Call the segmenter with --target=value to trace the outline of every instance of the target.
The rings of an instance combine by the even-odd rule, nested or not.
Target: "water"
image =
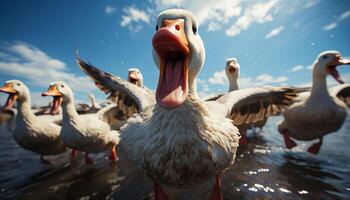
[[[349,148],[350,140],[350,117],[348,117],[341,130],[334,134],[326,136],[320,154],[316,156],[304,152],[313,142],[298,142],[299,146],[291,151],[284,148],[282,138],[276,130],[276,123],[281,117],[271,117],[262,134],[254,135],[248,139],[249,143],[246,147],[240,149],[234,166],[223,175],[223,189],[224,199],[350,199],[350,152]],[[0,126],[0,199],[22,199],[26,200],[49,199],[79,199],[83,200],[92,199],[151,199],[152,193],[152,182],[129,163],[122,159],[115,164],[111,164],[106,158],[107,154],[100,154],[92,156],[96,163],[92,166],[84,166],[81,154],[76,164],[68,165],[69,153],[59,156],[49,157],[55,167],[44,167],[39,161],[39,157],[33,153],[21,149],[13,140],[11,135],[4,126]]]

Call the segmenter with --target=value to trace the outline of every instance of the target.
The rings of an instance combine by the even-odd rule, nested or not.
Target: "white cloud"
[[[340,15],[339,20],[343,20],[349,17],[350,17],[350,10],[347,11]]]
[[[308,70],[312,70],[313,69],[313,65],[310,65],[305,68]]]
[[[261,74],[254,78],[250,77],[243,77],[239,79],[238,80],[238,81],[240,88],[244,88],[255,87],[271,85],[284,85],[287,80],[288,82],[288,78],[285,76],[281,76],[275,77],[271,75],[267,74]]]
[[[10,75],[16,77],[16,79],[22,79],[27,80],[28,85],[35,85],[47,88],[49,83],[53,81],[60,80],[65,82],[72,87],[75,91],[83,91],[85,92],[95,90],[95,87],[92,82],[88,77],[84,76],[78,76],[68,71],[65,63],[59,60],[49,57],[46,53],[39,49],[31,45],[21,42],[14,42],[16,43],[11,43],[5,46],[3,54],[7,54],[8,56],[0,60],[0,73]]]
[[[136,23],[142,22],[148,24],[150,23],[150,16],[147,12],[132,6],[124,9],[123,8],[124,15],[122,16],[122,20],[120,24],[120,25],[124,27],[128,27],[131,31],[139,32],[142,28],[143,27],[139,24]]]
[[[214,72],[213,76],[208,79],[208,81],[209,83],[215,85],[213,84],[222,85],[228,85],[228,81],[225,70],[217,72]]]
[[[158,11],[163,10],[169,8],[178,7],[187,9],[191,11],[196,17],[199,23],[201,24],[205,21],[208,26],[208,31],[214,31],[220,29],[224,24],[228,23],[231,18],[239,16],[241,12],[241,7],[240,5],[241,1],[237,0],[208,0],[204,2],[201,0],[194,0],[190,1],[180,0],[156,0],[155,2]]]
[[[311,0],[307,1],[303,7],[306,8],[310,8],[316,5],[321,1],[319,0]]]
[[[340,15],[335,21],[328,24],[322,27],[322,30],[327,31],[331,30],[337,27],[338,25],[338,21],[340,24],[340,21],[344,20],[350,17],[350,10],[349,10],[345,12]]]
[[[115,7],[109,5],[105,7],[105,12],[107,15],[111,15],[111,14],[115,13],[116,10]]]
[[[326,31],[332,30],[332,29],[336,28],[338,24],[336,22],[332,22],[332,23],[325,25],[322,29]]]
[[[265,37],[267,39],[268,39],[277,35],[281,33],[284,29],[284,27],[282,26],[280,26],[276,28],[271,30]]]
[[[289,70],[287,71],[291,72],[295,72],[300,71],[304,69],[304,66],[300,65],[297,65],[293,67]]]
[[[288,78],[284,76],[280,76],[275,78],[272,76],[268,74],[262,74],[258,76],[255,79],[255,80],[260,81],[264,83],[279,83],[284,82],[288,80]]]
[[[261,74],[254,78],[250,77],[242,77],[238,79],[238,82],[241,88],[251,87],[262,86],[272,84],[281,84],[289,80],[286,76],[281,76],[275,77],[271,75],[267,74]],[[214,85],[221,85],[225,87],[228,87],[228,80],[225,72],[224,70],[222,71],[216,72],[208,79],[208,83]]]
[[[242,30],[244,30],[248,29],[251,24],[251,23],[256,22],[261,24],[272,21],[273,19],[272,14],[269,12],[278,4],[279,0],[272,0],[262,3],[257,3],[249,7],[245,10],[243,15],[239,17],[235,23],[228,29],[226,31],[226,35],[230,36],[234,36],[239,35]]]

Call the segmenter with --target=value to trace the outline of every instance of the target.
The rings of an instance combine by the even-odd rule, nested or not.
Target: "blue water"
[[[310,154],[305,151],[313,142],[298,142],[299,146],[291,151],[284,148],[283,141],[276,129],[276,124],[281,118],[277,116],[270,118],[262,134],[251,134],[248,145],[239,150],[235,164],[223,176],[223,189],[224,199],[350,199],[350,117],[348,117],[342,128],[337,132],[324,137],[324,143],[319,154],[315,156]],[[83,155],[81,155],[75,164],[69,164],[69,152],[63,155],[48,157],[54,165],[50,167],[44,166],[39,162],[39,156],[35,154],[20,148],[14,141],[4,125],[0,127],[0,199],[26,199],[30,200],[49,199],[151,199],[152,193],[152,182],[125,160],[121,159],[113,165],[106,157],[110,153],[93,155],[92,157],[97,163],[92,166],[84,166],[83,161]]]

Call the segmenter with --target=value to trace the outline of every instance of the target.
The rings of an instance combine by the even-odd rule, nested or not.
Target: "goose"
[[[107,121],[111,126],[115,130],[120,130],[120,127],[125,124],[125,123],[128,118],[133,116],[133,114],[137,112],[137,109],[136,104],[132,99],[120,92],[114,91],[109,95],[108,99],[118,105],[114,107],[113,107],[104,113],[103,117],[105,121]],[[143,80],[143,76],[141,72],[138,68],[129,68],[128,71],[127,81],[142,88],[146,89],[146,87],[144,87]],[[147,91],[151,93],[151,90],[147,89],[149,90]],[[107,88],[106,91],[110,91]],[[102,87],[104,86],[99,86]]]
[[[12,132],[14,138],[17,143],[23,148],[31,151],[40,155],[40,159],[43,164],[50,164],[50,162],[43,157],[49,155],[56,155],[62,153],[66,151],[66,147],[61,140],[59,136],[61,128],[58,124],[53,123],[49,116],[35,116],[31,108],[31,101],[30,92],[27,86],[22,82],[18,80],[10,80],[6,81],[4,86],[0,88],[0,92],[4,92],[10,94],[5,105],[5,109],[10,109],[16,101],[18,107],[15,122],[15,126]]]
[[[155,199],[169,199],[169,195],[197,186],[214,178],[215,182],[210,199],[222,199],[220,175],[234,163],[236,153],[240,136],[238,129],[233,125],[231,115],[242,122],[249,121],[249,122],[272,113],[286,105],[290,105],[296,90],[288,88],[276,88],[270,87],[266,88],[237,90],[223,95],[215,101],[206,102],[198,97],[196,89],[196,78],[204,64],[205,56],[204,45],[198,31],[198,25],[197,21],[191,12],[181,9],[170,9],[162,12],[158,15],[156,30],[152,40],[154,61],[160,72],[156,94],[103,71],[85,62],[81,58],[77,58],[78,66],[94,80],[96,84],[106,92],[118,91],[134,101],[137,107],[137,111],[121,129],[120,149],[125,156],[141,168],[154,183]],[[260,104],[259,110],[250,110],[250,105]],[[274,101],[266,101],[270,98]]]
[[[229,88],[228,92],[234,91],[235,90],[239,90],[238,77],[239,79],[240,69],[240,65],[237,59],[232,57],[233,58],[228,58],[226,61],[225,71],[228,79],[229,81]],[[261,130],[258,132],[261,132],[266,123],[268,118],[266,118],[261,121],[255,123],[248,127],[255,129],[253,130],[256,132],[255,128],[259,128]],[[245,139],[245,134],[242,134],[242,131],[240,131],[242,136],[240,140],[240,142]],[[240,126],[239,129],[241,129]]]
[[[285,144],[287,148],[291,149],[297,145],[295,141],[291,137],[297,140],[301,140],[308,141],[318,139],[319,141],[308,148],[308,152],[314,154],[318,153],[322,144],[324,136],[338,130],[342,125],[347,115],[347,106],[337,95],[342,95],[339,91],[348,91],[347,94],[349,94],[349,85],[335,93],[334,90],[331,94],[327,89],[326,76],[331,75],[334,79],[340,83],[344,83],[339,74],[336,67],[340,65],[346,65],[350,64],[350,60],[342,58],[338,51],[324,51],[317,57],[313,64],[312,79],[312,87],[311,92],[307,95],[303,95],[304,99],[294,103],[291,107],[284,111],[283,115],[284,119],[278,124],[278,130],[283,135]]]
[[[240,73],[240,65],[237,59],[238,58],[231,57],[233,58],[229,58],[226,60],[225,71],[226,75],[229,82],[229,86],[228,93],[240,89],[239,86],[238,81]],[[255,120],[255,122],[253,123],[235,123],[236,122],[241,120],[235,120],[234,122],[234,126],[235,124],[238,128],[240,133],[241,133],[241,137],[239,141],[239,145],[242,146],[246,145],[247,143],[246,133],[248,129],[253,128],[253,129],[258,128],[262,129],[262,128],[266,123],[269,115],[265,115],[267,116],[263,117],[259,120]],[[205,99],[207,101],[214,101],[216,100],[224,94],[218,94]],[[279,114],[281,110],[279,111],[275,110],[275,114]],[[253,108],[253,106],[252,105],[250,109],[255,109],[259,110],[259,108]],[[305,90],[300,88],[300,92],[302,92]],[[260,103],[255,106],[260,106]]]
[[[95,162],[89,157],[89,153],[99,153],[111,149],[111,153],[110,160],[114,161],[117,159],[116,146],[119,142],[119,134],[116,130],[111,130],[109,124],[101,120],[101,115],[103,114],[104,110],[95,114],[78,115],[78,114],[75,108],[73,91],[67,84],[61,81],[57,81],[51,83],[47,92],[42,93],[42,96],[52,96],[54,100],[52,106],[51,113],[56,113],[62,104],[62,113],[63,117],[62,122],[62,128],[60,132],[60,136],[64,144],[73,149],[72,156],[74,156],[76,150],[85,152],[85,164],[92,164]]]
[[[102,108],[100,104],[99,106],[99,102],[98,104],[95,97],[92,93],[88,93],[88,95],[87,96],[90,102],[90,105],[86,103],[79,103],[76,105],[76,109],[78,113],[78,114],[95,113],[101,109]]]

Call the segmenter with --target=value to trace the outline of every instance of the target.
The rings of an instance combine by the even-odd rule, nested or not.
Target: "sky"
[[[11,79],[20,79],[30,88],[34,104],[47,104],[51,99],[41,97],[40,93],[46,90],[50,82],[58,80],[65,81],[75,92],[76,100],[82,102],[87,101],[87,93],[92,92],[100,99],[104,99],[105,95],[96,88],[92,82],[76,65],[74,50],[78,49],[80,56],[93,64],[110,73],[126,78],[128,68],[137,67],[143,72],[145,86],[156,89],[159,72],[153,61],[151,40],[155,31],[156,14],[167,8],[184,8],[192,11],[199,21],[198,31],[202,38],[206,49],[206,61],[198,80],[198,93],[202,96],[228,91],[228,83],[224,70],[226,58],[236,57],[241,66],[241,70],[239,83],[241,88],[270,85],[308,86],[311,82],[311,65],[319,53],[326,50],[339,50],[344,57],[350,57],[350,0],[311,0],[305,1],[283,0],[155,0],[132,1],[128,0],[73,0],[35,0],[31,1],[17,0],[2,0],[0,8],[0,85]],[[339,66],[339,70],[345,82],[350,82],[350,66]],[[0,104],[6,100],[7,95],[0,93]],[[329,86],[336,83],[329,76],[328,80]]]

